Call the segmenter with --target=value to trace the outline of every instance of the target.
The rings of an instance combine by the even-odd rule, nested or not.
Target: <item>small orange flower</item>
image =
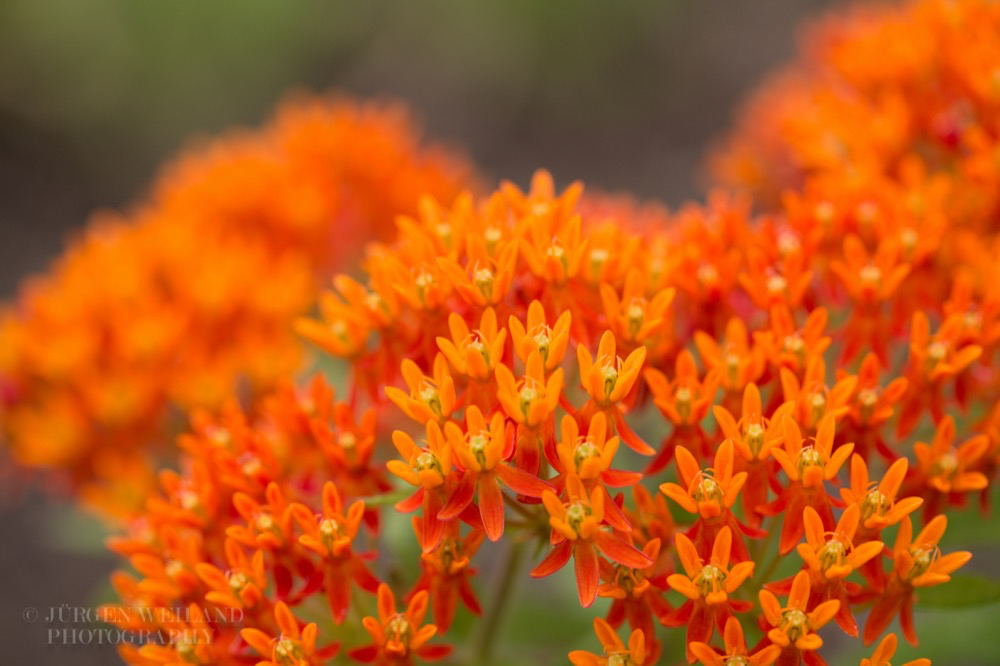
[[[263,550],[258,550],[249,558],[239,543],[232,539],[226,539],[224,547],[228,568],[225,573],[213,565],[205,562],[200,562],[195,565],[195,570],[199,577],[212,590],[205,594],[206,601],[225,607],[245,609],[254,607],[263,599],[267,584]]]
[[[828,580],[836,580],[843,579],[853,571],[882,552],[883,544],[879,541],[868,541],[855,547],[853,542],[860,515],[860,510],[857,504],[851,504],[844,510],[833,533],[827,533],[819,515],[812,507],[805,507],[803,518],[805,528],[806,542],[797,546],[797,551],[811,571]]]
[[[816,430],[821,419],[829,413],[838,420],[850,410],[848,403],[858,383],[858,376],[841,373],[834,385],[828,388],[826,384],[826,364],[821,356],[813,356],[807,361],[805,373],[801,382],[795,374],[786,368],[780,368],[781,386],[784,400],[793,404],[790,415],[806,430],[812,432]]]
[[[732,441],[727,439],[718,448],[712,467],[702,471],[693,455],[682,446],[677,449],[675,460],[681,485],[669,482],[660,485],[660,491],[690,513],[699,515],[699,520],[689,529],[688,534],[696,543],[698,552],[710,552],[720,531],[728,526],[732,533],[732,557],[739,561],[750,559],[740,532],[763,536],[740,522],[731,511],[747,478],[747,472],[734,473],[734,455]]]
[[[786,402],[773,411],[770,418],[765,418],[759,389],[755,383],[748,383],[743,393],[741,417],[738,422],[726,408],[718,405],[713,407],[713,413],[722,432],[733,445],[737,454],[737,469],[747,472],[747,478],[741,493],[744,510],[748,522],[752,525],[760,524],[760,515],[757,510],[766,502],[772,467],[767,464],[772,448],[780,444],[783,438],[783,419],[791,411],[792,405]]]
[[[459,598],[474,615],[480,615],[482,611],[470,581],[476,570],[470,566],[471,559],[477,552],[485,536],[485,531],[478,529],[471,530],[464,538],[460,538],[460,521],[451,521],[446,526],[444,536],[433,551],[421,555],[423,573],[411,592],[411,596],[423,590],[428,592],[434,621],[442,633],[447,632],[453,621]],[[423,528],[420,519],[415,517],[412,522],[419,541],[424,541],[419,531]]]
[[[677,448],[676,461],[679,479],[683,485],[669,482],[660,485],[660,490],[668,497],[676,502],[689,513],[699,514],[703,519],[713,519],[721,516],[730,509],[735,502],[746,479],[746,472],[733,475],[733,443],[726,439],[719,447],[712,468],[702,471],[693,455],[683,447]]]
[[[458,373],[480,382],[490,379],[497,364],[502,361],[507,329],[498,329],[496,316],[493,308],[487,308],[483,313],[478,331],[471,332],[463,317],[454,312],[449,315],[448,322],[451,338],[437,337],[438,347]]]
[[[729,564],[732,540],[732,532],[728,526],[719,531],[712,548],[711,558],[707,564],[703,562],[690,539],[681,533],[676,536],[677,553],[686,575],[676,574],[670,576],[667,581],[671,587],[692,601],[702,600],[706,604],[710,606],[727,603],[729,596],[752,574],[755,564],[750,561],[735,563],[730,571]]]
[[[627,273],[623,291],[620,297],[614,288],[606,282],[600,285],[600,295],[606,316],[612,332],[620,343],[633,348],[647,344],[655,335],[659,335],[669,328],[663,323],[668,310],[674,298],[675,292],[674,288],[664,288],[657,291],[648,301],[644,273],[633,267]]]
[[[903,437],[911,433],[925,412],[929,411],[935,422],[939,423],[945,416],[945,406],[942,392],[944,383],[959,376],[982,355],[983,348],[974,344],[963,344],[961,339],[964,317],[963,313],[954,313],[943,322],[937,332],[931,335],[929,319],[924,312],[918,311],[913,314],[909,349],[910,353],[908,369],[909,390],[900,412],[900,417],[897,423],[897,435]]]
[[[413,420],[423,425],[432,420],[442,425],[448,421],[457,407],[456,393],[454,381],[449,372],[446,357],[438,353],[433,362],[433,378],[425,376],[416,364],[411,359],[404,359],[401,365],[401,371],[405,382],[410,391],[408,395],[398,387],[386,386],[385,395]]]
[[[703,331],[694,332],[694,342],[707,369],[714,372],[727,395],[727,399],[733,395],[737,401],[746,386],[758,380],[763,372],[765,364],[765,359],[759,346],[751,345],[745,322],[737,317],[733,317],[727,322],[724,338],[719,341]],[[731,403],[724,402],[728,409],[732,409]]]
[[[876,538],[881,530],[897,523],[920,506],[924,501],[916,497],[908,497],[896,500],[907,471],[909,461],[905,458],[900,458],[891,465],[877,485],[869,481],[868,468],[862,457],[856,454],[852,457],[850,472],[850,487],[839,490],[842,500],[849,505],[859,506],[862,532],[870,538]]]
[[[624,566],[641,569],[651,565],[652,561],[648,556],[602,527],[605,519],[605,494],[601,488],[596,488],[588,495],[580,478],[570,473],[566,481],[567,504],[549,490],[541,497],[550,517],[549,521],[552,528],[552,542],[556,548],[530,573],[535,578],[550,575],[564,566],[572,555],[575,559],[578,590],[581,606],[588,607],[594,603],[600,582],[599,553]]]
[[[439,264],[453,284],[455,288],[465,301],[479,307],[495,306],[501,303],[507,295],[515,275],[515,270],[518,254],[518,243],[509,239],[501,240],[502,232],[495,227],[486,230],[483,235],[469,235],[467,264],[465,269],[451,257],[439,257]]]
[[[786,306],[774,306],[770,312],[770,329],[756,332],[752,335],[774,369],[785,367],[797,374],[804,370],[810,357],[822,355],[831,342],[831,338],[823,334],[829,317],[826,308],[816,308],[809,313],[804,326],[800,329],[796,326],[792,313]]]
[[[653,449],[639,438],[625,423],[620,403],[632,392],[646,355],[646,347],[640,347],[631,352],[625,360],[617,356],[615,336],[611,331],[607,331],[601,336],[596,358],[592,357],[584,344],[578,344],[577,355],[582,386],[590,396],[590,400],[578,413],[578,419],[588,419],[595,411],[604,411],[620,436],[630,448],[644,455],[650,455],[654,453]]]
[[[424,552],[429,552],[436,546],[443,532],[444,524],[438,518],[438,514],[443,506],[445,485],[452,472],[452,451],[440,427],[433,421],[427,421],[427,447],[419,447],[409,435],[401,431],[393,431],[392,440],[400,454],[407,462],[396,460],[389,461],[386,465],[390,472],[417,488],[413,496],[395,505],[398,511],[412,511],[422,506],[423,527],[420,533],[423,539],[421,543]]]
[[[379,583],[360,557],[352,552],[351,548],[365,512],[365,504],[360,499],[352,503],[345,514],[340,495],[333,482],[327,482],[322,489],[322,513],[318,516],[304,504],[292,504],[291,509],[292,515],[304,533],[299,538],[299,543],[325,560],[324,572],[327,595],[334,621],[339,624],[347,615],[352,595],[352,584],[371,592],[375,592]]]
[[[565,415],[561,423],[561,436],[556,448],[563,469],[580,477],[586,485],[599,480],[611,487],[631,486],[639,481],[642,475],[637,473],[611,469],[611,465],[619,445],[619,437],[607,437],[607,420],[603,412],[597,412],[591,419],[585,436],[581,437],[578,422],[572,415]]]
[[[750,655],[739,620],[732,616],[727,619],[723,632],[725,648],[725,654],[720,654],[704,642],[694,642],[689,645],[691,652],[703,666],[772,666],[781,652],[781,648],[776,645],[769,645]]]
[[[663,575],[657,574],[661,552],[661,540],[655,537],[646,543],[642,551],[651,561],[650,565],[642,569],[633,568],[618,564],[601,563],[601,573],[603,581],[598,590],[598,596],[612,599],[607,618],[612,626],[616,627],[626,620],[633,629],[641,630],[645,636],[651,637],[647,645],[651,652],[656,652],[655,633],[653,619],[665,617],[672,609],[664,597],[667,586]]]
[[[317,650],[318,626],[314,623],[310,623],[300,630],[299,622],[284,602],[278,602],[274,609],[274,616],[279,632],[278,637],[273,637],[256,628],[244,628],[240,633],[243,639],[260,654],[271,659],[257,663],[271,666],[320,666],[334,656],[339,646],[335,644]]]
[[[637,629],[631,633],[627,646],[622,641],[615,630],[604,620],[600,618],[594,618],[594,629],[604,649],[604,656],[580,650],[576,650],[569,653],[569,659],[573,666],[644,666],[647,662],[647,656],[646,645],[642,631]],[[655,658],[651,653],[648,657]]]
[[[916,645],[917,639],[912,613],[915,589],[941,584],[950,580],[950,574],[967,563],[973,555],[967,550],[941,555],[938,544],[947,527],[947,518],[943,515],[938,515],[927,523],[914,539],[912,523],[909,517],[904,518],[900,525],[893,551],[893,567],[885,591],[877,597],[864,627],[863,640],[866,645],[873,643],[885,630],[898,614],[904,635],[911,644]]]
[[[836,600],[829,600],[818,605],[811,612],[805,612],[810,595],[810,579],[807,571],[800,571],[795,577],[792,583],[786,606],[782,607],[776,596],[766,589],[759,592],[759,600],[766,622],[772,627],[767,633],[768,640],[781,648],[782,655],[791,655],[786,663],[799,663],[801,653],[817,651],[823,645],[823,641],[816,632],[831,620],[839,610],[840,602]]]
[[[989,480],[983,473],[972,469],[983,457],[990,445],[989,435],[983,434],[977,435],[956,447],[954,441],[956,434],[955,421],[949,414],[938,424],[933,441],[930,445],[920,441],[914,444],[914,453],[917,459],[916,482],[924,486],[913,493],[929,496],[924,510],[931,515],[942,509],[942,502],[960,503],[964,494],[988,487]]]
[[[377,617],[368,616],[363,619],[363,625],[373,639],[373,645],[353,649],[348,652],[352,658],[365,663],[372,663],[378,666],[411,666],[417,658],[427,661],[437,661],[451,653],[451,646],[441,645],[428,645],[428,641],[438,632],[434,624],[423,625],[423,621],[428,607],[428,592],[422,591],[412,596],[404,613],[398,613],[393,591],[385,584],[380,584],[377,594]]]
[[[711,455],[711,447],[700,424],[705,418],[714,401],[718,384],[717,372],[710,370],[701,380],[692,353],[685,349],[678,354],[675,366],[675,379],[669,382],[663,372],[649,367],[642,373],[653,396],[654,404],[674,426],[673,434],[665,441],[656,457],[649,464],[646,473],[653,474],[668,463],[676,446],[680,445],[697,452],[704,457]]]
[[[876,648],[871,658],[862,658],[858,666],[892,666],[890,662],[896,651],[898,642],[895,633],[886,635]],[[901,666],[931,666],[931,660],[924,658],[920,658],[903,663]]]
[[[525,324],[512,315],[508,323],[515,353],[522,361],[527,362],[533,352],[537,352],[542,359],[545,371],[552,371],[560,366],[568,346],[572,314],[570,310],[563,311],[552,326],[548,326],[544,308],[538,300],[531,302],[527,309],[527,318]]]
[[[822,518],[824,525],[833,527],[831,500],[824,487],[824,482],[834,479],[853,450],[853,443],[842,444],[834,452],[835,420],[833,414],[827,414],[819,422],[815,439],[811,446],[803,447],[803,438],[797,422],[786,415],[783,421],[783,448],[773,448],[772,453],[791,481],[778,499],[766,507],[765,514],[783,513],[782,530],[779,548],[781,553],[788,553],[800,539],[804,531],[802,512],[806,506],[812,506]]]
[[[513,436],[508,436],[509,431],[502,412],[496,412],[488,424],[477,406],[471,405],[465,410],[466,432],[454,423],[448,423],[444,431],[462,474],[450,498],[438,514],[438,519],[447,521],[454,519],[469,507],[475,496],[478,500],[480,512],[487,536],[492,541],[498,541],[503,534],[505,505],[501,482],[520,494],[536,498],[554,489],[551,485],[517,468],[502,462],[512,455]]]
[[[691,647],[693,643],[707,643],[711,638],[717,626],[721,634],[733,612],[744,612],[753,607],[748,603],[729,598],[753,572],[755,564],[747,560],[729,567],[733,536],[730,527],[726,526],[719,531],[712,546],[711,556],[707,563],[702,559],[691,540],[682,534],[676,535],[675,542],[677,554],[685,574],[673,574],[666,579],[670,587],[687,598],[685,604],[662,620],[670,626],[687,625],[688,661],[693,662],[696,656]]]
[[[526,371],[522,380],[516,381],[509,368],[504,365],[498,365],[496,373],[499,389],[498,394],[501,404],[509,417],[519,423],[534,428],[542,425],[549,419],[557,406],[562,392],[563,382],[563,368],[556,369],[546,381],[544,374],[544,364],[540,353],[532,352],[526,363]]]

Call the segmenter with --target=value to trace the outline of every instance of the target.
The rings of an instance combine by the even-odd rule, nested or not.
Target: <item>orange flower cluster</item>
[[[122,604],[107,611],[122,626],[169,632],[183,621],[129,624],[137,609],[167,607],[210,620],[198,639],[123,649],[129,664],[320,664],[337,649],[356,661],[398,666],[445,657],[450,647],[438,640],[461,614],[502,607],[513,579],[484,594],[474,562],[490,549],[536,547],[539,557],[530,577],[545,578],[572,564],[580,605],[608,610],[594,625],[604,654],[573,650],[572,664],[642,665],[676,652],[707,666],[824,664],[824,634],[837,629],[876,648],[866,664],[887,664],[897,645],[887,626],[898,617],[906,640],[917,643],[912,611],[923,588],[946,583],[972,554],[941,551],[947,512],[986,492],[996,472],[1000,443],[996,417],[975,423],[963,411],[998,405],[995,268],[981,246],[934,245],[921,257],[936,269],[919,271],[913,255],[891,245],[911,218],[880,211],[879,224],[858,228],[808,223],[799,207],[753,219],[744,201],[719,195],[648,225],[631,218],[629,206],[580,205],[579,183],[557,194],[551,176],[539,171],[527,193],[508,183],[486,198],[460,195],[451,206],[426,196],[415,216],[400,218],[396,241],[369,249],[363,282],[341,274],[321,300],[321,318],[298,320],[299,333],[347,363],[351,371],[345,402],[337,403],[321,378],[298,394],[288,385],[250,417],[231,407],[215,417],[199,413],[182,445],[181,472],[161,475],[161,491],[113,546],[139,574],[115,576]],[[384,548],[385,505],[412,514],[413,561]],[[239,618],[219,617],[223,609],[240,609]],[[863,628],[855,617],[870,608]]]
[[[177,408],[216,407],[235,390],[255,396],[301,367],[302,353],[290,322],[313,306],[320,285],[368,240],[390,234],[395,215],[415,211],[418,196],[430,193],[447,201],[468,184],[469,168],[437,146],[422,146],[405,112],[397,106],[303,97],[286,102],[269,125],[258,131],[236,132],[190,150],[166,169],[153,187],[151,197],[126,215],[100,213],[49,273],[28,283],[16,302],[0,314],[0,429],[8,455],[23,467],[55,471],[59,481],[80,492],[86,501],[111,511],[139,506],[147,484],[146,460],[174,438]]]
[[[808,30],[802,55],[757,92],[739,117],[736,129],[711,158],[711,167],[721,184],[750,190],[765,204],[777,203],[789,188],[818,189],[829,199],[831,222],[844,215],[858,218],[858,223],[878,225],[887,199],[897,199],[902,211],[928,218],[944,214],[949,226],[995,227],[998,211],[998,136],[996,121],[1000,100],[997,75],[1000,59],[996,36],[1000,26],[1000,9],[987,0],[907,0],[901,3],[881,3],[840,9]],[[941,220],[926,229],[916,228],[911,246],[934,245]]]

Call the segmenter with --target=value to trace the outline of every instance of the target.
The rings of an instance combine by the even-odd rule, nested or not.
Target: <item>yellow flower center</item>
[[[443,474],[441,464],[436,455],[428,451],[423,451],[417,455],[413,466],[418,471],[433,470]]]
[[[797,465],[800,476],[803,475],[805,470],[809,467],[823,467],[823,462],[820,453],[813,447],[803,448],[800,452]]]
[[[868,492],[861,505],[862,519],[865,520],[874,516],[882,517],[890,507],[891,503],[890,499],[887,497],[876,488]]]
[[[701,592],[702,597],[706,597],[710,594],[722,591],[727,575],[726,571],[714,565],[710,564],[705,566],[697,576],[694,582]]]
[[[697,270],[696,277],[701,284],[710,286],[716,284],[718,281],[719,275],[717,269],[713,266],[709,264],[702,264]]]
[[[532,337],[544,362],[547,361],[551,342],[551,331],[547,325],[541,325]]]
[[[483,269],[476,270],[473,275],[473,282],[485,298],[490,299],[492,294],[492,290],[495,277],[493,272],[486,268],[481,268]]]
[[[429,383],[425,382],[420,388],[418,393],[420,400],[428,406],[434,414],[440,417],[442,414],[442,407],[439,394],[437,388]]]
[[[613,365],[609,365],[602,368],[601,370],[604,380],[604,394],[605,398],[608,398],[615,388],[619,374],[617,369]]]
[[[583,440],[577,444],[574,454],[574,462],[578,473],[584,461],[591,459],[600,457],[601,452],[595,444],[589,440]]]
[[[699,502],[708,501],[715,501],[720,502],[723,498],[724,494],[720,486],[715,479],[703,473],[702,478],[696,486],[693,493],[694,499]]]
[[[845,545],[839,540],[834,538],[821,547],[818,554],[822,569],[825,571],[832,566],[839,566],[843,564],[847,549]]]
[[[918,545],[910,548],[909,552],[913,560],[912,566],[905,578],[908,582],[918,577],[926,572],[938,557],[940,551],[935,547],[927,547]]]
[[[588,516],[592,515],[592,510],[590,506],[584,502],[576,501],[567,508],[566,521],[574,531],[580,534],[580,529],[583,522]]]
[[[957,471],[959,462],[957,457],[954,452],[949,451],[936,460],[932,468],[931,472],[933,476],[937,476],[945,478],[952,478]]]
[[[407,647],[413,634],[413,627],[403,614],[396,614],[389,619],[385,625],[385,631],[389,638],[394,638]]]
[[[282,666],[297,666],[304,657],[304,652],[299,644],[295,641],[287,637],[280,637],[275,646],[273,655],[276,661]]]
[[[746,439],[747,445],[755,456],[759,453],[762,448],[764,443],[765,433],[763,426],[759,423],[753,423],[748,426],[746,434]]]
[[[227,574],[227,581],[230,588],[233,592],[238,594],[240,592],[250,583],[249,578],[243,572],[231,572]]]
[[[626,311],[626,317],[628,321],[628,329],[630,336],[634,338],[638,334],[643,322],[645,311],[645,301],[642,299],[633,299]]]
[[[787,288],[787,281],[782,275],[771,275],[766,282],[766,287],[769,293],[774,294],[778,294],[784,292]]]
[[[486,458],[485,454],[487,447],[490,442],[489,432],[481,432],[474,435],[469,438],[469,447],[474,456],[481,466],[485,469],[486,463]]]
[[[785,609],[782,613],[782,619],[779,627],[786,635],[792,643],[808,633],[809,631],[809,623],[807,615],[803,611],[796,609]]]
[[[867,285],[872,286],[876,285],[882,277],[881,270],[876,266],[870,264],[861,269],[859,276],[860,280]]]

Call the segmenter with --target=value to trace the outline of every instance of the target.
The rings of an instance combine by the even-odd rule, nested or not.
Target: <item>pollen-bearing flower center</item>
[[[832,566],[838,566],[843,564],[847,549],[845,545],[838,539],[834,538],[823,545],[818,554],[823,570],[827,570]]]
[[[703,475],[700,481],[694,489],[693,496],[695,500],[700,502],[707,501],[721,501],[723,497],[722,489],[716,480],[710,476]]]
[[[595,444],[588,439],[585,439],[577,444],[574,454],[574,461],[578,470],[582,464],[586,460],[600,457],[601,452]]]
[[[592,514],[591,507],[583,502],[576,502],[567,507],[566,521],[579,535],[581,525],[586,518]]]
[[[782,619],[780,628],[786,635],[792,643],[809,632],[809,623],[807,615],[803,611],[796,609],[785,609],[782,614]]]
[[[695,579],[695,583],[698,587],[703,597],[721,591],[727,577],[727,573],[722,569],[712,564],[703,567],[701,571]]]

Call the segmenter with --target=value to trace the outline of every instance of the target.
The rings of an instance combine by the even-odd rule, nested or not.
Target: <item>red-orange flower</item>
[[[689,647],[692,653],[703,666],[730,666],[734,665],[753,666],[771,666],[781,653],[781,647],[776,645],[769,645],[750,654],[744,636],[742,626],[737,618],[730,616],[726,622],[723,632],[725,653],[721,654],[703,642],[696,642],[690,643]]]
[[[566,485],[567,503],[563,501],[552,492],[548,491],[541,497],[549,514],[554,550],[531,572],[533,577],[543,577],[551,574],[564,566],[571,556],[575,558],[576,578],[581,605],[588,608],[595,600],[600,582],[599,553],[618,563],[629,567],[643,569],[653,562],[648,556],[603,527],[605,517],[604,494],[600,488],[595,488],[588,496],[580,478],[570,473],[567,477]]]
[[[398,612],[393,591],[385,584],[380,584],[377,594],[377,617],[368,616],[363,619],[363,624],[373,640],[372,645],[350,650],[349,655],[356,660],[381,666],[411,666],[417,658],[427,661],[437,661],[451,653],[451,646],[427,644],[438,631],[434,624],[423,624],[428,604],[428,594],[425,590],[417,593],[410,599],[405,612]]]
[[[917,639],[912,614],[915,589],[941,584],[950,580],[950,574],[967,563],[973,557],[970,552],[962,551],[941,555],[938,544],[947,527],[947,517],[939,515],[928,522],[917,536],[913,537],[912,523],[909,517],[903,518],[892,553],[893,565],[885,591],[877,597],[864,628],[863,638],[866,646],[879,637],[898,613],[904,635],[911,644],[916,645]]]
[[[569,653],[569,659],[573,666],[643,666],[648,663],[646,647],[643,632],[637,629],[631,633],[627,646],[619,637],[616,631],[607,622],[600,618],[594,618],[594,629],[604,649],[604,656],[580,650],[575,650]],[[655,654],[649,654],[648,657],[655,659]]]
[[[271,666],[320,666],[328,661],[336,652],[339,646],[334,644],[324,648],[317,648],[318,626],[313,622],[300,629],[299,623],[285,603],[279,601],[275,606],[274,615],[279,633],[275,638],[260,630],[253,628],[246,628],[241,631],[242,638],[261,655],[270,659],[257,663]]]
[[[814,653],[822,647],[823,641],[816,632],[831,620],[836,614],[840,605],[839,600],[829,600],[818,605],[812,610],[807,612],[807,605],[810,595],[810,579],[807,571],[800,571],[793,580],[787,600],[787,604],[783,607],[775,596],[768,590],[761,590],[759,594],[760,605],[766,621],[771,628],[767,632],[767,639],[773,644],[781,648],[781,654],[778,658],[779,663],[798,664],[803,656],[809,653]],[[808,663],[826,663],[822,659],[815,656],[806,658]]]
[[[453,423],[446,424],[446,436],[462,475],[447,502],[438,514],[440,520],[451,520],[463,513],[476,496],[487,537],[492,541],[500,540],[504,529],[504,497],[500,482],[521,494],[537,498],[552,490],[551,485],[503,461],[512,455],[513,436],[512,428],[508,428],[502,413],[496,412],[488,424],[477,406],[473,405],[466,409],[466,431]]]
[[[697,656],[691,648],[693,643],[708,643],[717,627],[720,633],[724,633],[728,621],[734,612],[745,612],[751,608],[751,604],[729,598],[753,572],[755,564],[749,561],[736,563],[730,568],[729,564],[733,537],[731,529],[727,526],[719,531],[712,546],[711,557],[706,561],[699,556],[694,544],[683,534],[676,535],[677,554],[685,574],[673,574],[666,579],[670,587],[688,599],[685,604],[665,618],[664,622],[671,626],[687,625],[688,662],[693,662]]]

